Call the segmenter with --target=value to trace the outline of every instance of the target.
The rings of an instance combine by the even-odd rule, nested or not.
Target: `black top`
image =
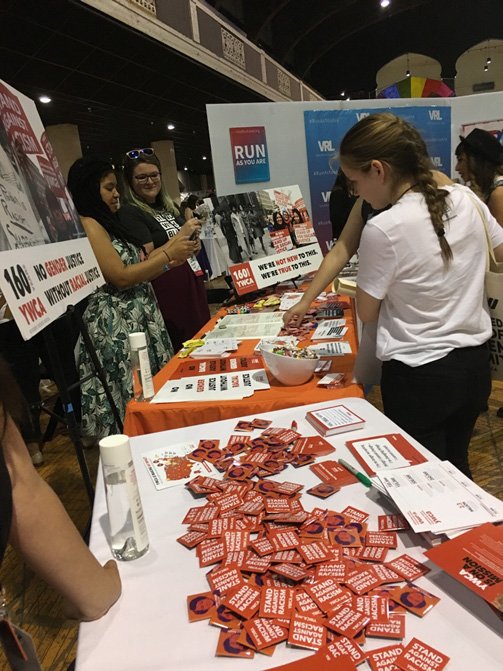
[[[3,448],[0,443],[0,563],[2,562],[7,544],[10,531],[12,515],[12,492],[10,479],[5,462]]]
[[[119,231],[127,240],[139,247],[144,245],[152,241],[156,249],[165,243],[179,231],[179,226],[174,216],[166,210],[162,209],[158,210],[155,215],[151,215],[137,206],[129,204],[122,205],[118,211],[119,219]]]
[[[341,186],[335,186],[330,194],[329,205],[329,215],[332,227],[332,235],[333,239],[338,239],[346,223],[347,219],[356,200],[356,197],[349,196]]]

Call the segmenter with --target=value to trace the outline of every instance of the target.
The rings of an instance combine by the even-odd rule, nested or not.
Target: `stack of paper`
[[[239,345],[239,340],[232,338],[214,338],[200,347],[198,347],[191,352],[190,356],[194,358],[204,358],[219,357],[228,352],[232,352],[237,350]]]
[[[266,372],[262,369],[229,373],[204,375],[169,380],[152,399],[151,403],[168,403],[202,401],[219,401],[240,399],[253,395],[254,391],[265,390],[270,388]]]
[[[429,462],[392,470],[377,471],[377,479],[416,532],[438,535],[444,534],[451,538],[458,535],[466,530],[488,522],[503,521],[503,502],[487,493],[463,474],[448,461],[442,462]]]
[[[333,339],[342,337],[347,333],[348,329],[345,325],[347,320],[343,319],[329,319],[321,322],[317,327],[312,337],[312,340]]]
[[[219,321],[214,329],[207,334],[206,339],[208,341],[217,338],[225,338],[254,339],[267,336],[277,336],[283,326],[283,312],[269,312],[267,313],[229,315],[225,316]]]

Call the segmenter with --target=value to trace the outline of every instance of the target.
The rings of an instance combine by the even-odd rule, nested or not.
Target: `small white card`
[[[338,342],[333,342],[319,343],[309,346],[309,349],[314,352],[319,356],[341,356],[352,353],[350,344],[346,341],[340,341]]]
[[[181,443],[151,451],[143,456],[143,461],[154,483],[156,489],[159,490],[175,486],[184,484],[199,475],[215,477],[219,473],[210,462],[200,462],[190,459],[187,455],[191,453],[196,447],[190,443]]]

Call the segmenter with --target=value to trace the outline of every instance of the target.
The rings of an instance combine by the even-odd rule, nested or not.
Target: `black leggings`
[[[439,360],[417,367],[412,367],[395,360],[383,362],[381,388],[385,414],[442,460],[448,460],[464,473],[471,477],[468,461],[468,448],[473,428],[480,411],[486,407],[491,389],[491,382],[488,346],[484,345],[455,349]]]

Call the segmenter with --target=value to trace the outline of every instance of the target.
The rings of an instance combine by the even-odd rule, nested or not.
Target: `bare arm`
[[[101,566],[84,542],[57,496],[35,470],[23,441],[13,421],[9,418],[5,435],[2,441],[5,459],[12,483],[13,515],[9,541],[39,575],[58,591],[68,602],[67,614],[78,619],[93,620],[103,616],[121,595],[121,583],[116,563],[112,560]]]
[[[361,289],[357,287],[356,294],[356,303],[359,320],[363,323],[376,322],[378,318],[382,300],[377,299]]]
[[[491,213],[501,226],[503,227],[503,187],[500,186],[495,188],[492,192],[488,202],[488,207]]]
[[[362,201],[360,197],[354,205],[350,213],[341,235],[334,246],[325,257],[311,283],[305,292],[303,298],[293,307],[284,314],[284,323],[294,325],[300,322],[314,299],[333,281],[349,260],[357,252],[363,228],[363,221],[361,215]]]
[[[164,268],[168,261],[168,255],[172,263],[169,265],[178,265],[184,262],[197,248],[197,242],[189,241],[187,237],[178,234],[164,245],[153,251],[145,261],[125,266],[119,255],[113,246],[109,236],[105,229],[95,220],[91,218],[83,217],[82,223],[106,281],[120,289],[125,289],[156,278],[164,272]]]

